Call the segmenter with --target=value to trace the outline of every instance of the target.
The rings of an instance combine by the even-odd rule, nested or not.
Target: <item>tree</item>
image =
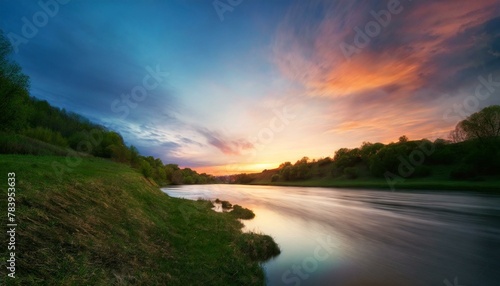
[[[477,139],[482,142],[488,139],[497,138],[500,136],[500,105],[493,105],[482,109],[482,110],[471,115],[458,123],[450,135],[450,139],[455,142],[459,142],[472,139]]]
[[[130,165],[135,168],[136,168],[139,166],[140,162],[140,157],[138,149],[134,146],[132,144],[129,148],[130,152]]]
[[[183,183],[184,180],[182,171],[179,168],[172,173],[171,182],[176,185],[184,184]]]
[[[144,177],[149,178],[151,177],[153,173],[153,169],[149,163],[146,160],[142,159],[140,165],[140,170]]]
[[[406,135],[402,135],[404,136],[399,137],[399,143],[405,143],[409,141],[408,137]]]
[[[378,151],[384,147],[384,144],[380,143],[377,143],[363,142],[361,147],[360,148],[360,155],[362,160],[366,163],[368,163],[372,156],[374,156]]]
[[[351,149],[345,148],[341,148],[336,151],[333,159],[334,163],[334,167],[341,171],[348,167],[352,167],[354,166],[361,161],[360,149],[359,148]]]
[[[12,53],[12,47],[0,29],[0,115],[0,130],[11,130],[18,131],[27,125],[28,106],[29,98],[28,92],[29,80],[28,76],[23,74],[20,66],[7,58]]]

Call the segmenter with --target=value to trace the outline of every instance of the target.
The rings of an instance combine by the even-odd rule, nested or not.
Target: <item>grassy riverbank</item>
[[[167,197],[156,185],[128,166],[96,158],[73,158],[69,162],[65,157],[18,155],[0,155],[0,173],[6,190],[8,173],[15,172],[16,176],[16,279],[8,278],[5,265],[8,255],[6,250],[8,242],[6,235],[1,241],[4,249],[1,253],[2,282],[6,280],[8,285],[123,285],[127,284],[154,285],[263,285],[264,275],[258,261],[274,243],[269,236],[241,234],[241,223],[233,216],[227,213],[216,213],[210,209],[211,204],[205,201],[192,201]],[[6,214],[7,198],[6,192],[2,192],[0,211]],[[6,225],[6,216],[2,217],[2,225]]]

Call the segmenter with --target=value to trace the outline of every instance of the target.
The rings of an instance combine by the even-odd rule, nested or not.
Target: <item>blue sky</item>
[[[294,161],[304,156],[315,158],[330,156],[340,147],[356,147],[364,141],[390,142],[405,134],[414,139],[444,136],[461,118],[454,109],[464,109],[469,114],[487,105],[499,103],[497,86],[485,99],[472,98],[480,77],[500,81],[499,65],[500,47],[500,10],[498,1],[439,1],[380,1],[228,1],[58,1],[54,0],[30,1],[0,0],[0,27],[16,47],[15,59],[31,79],[31,94],[56,106],[81,114],[122,134],[127,143],[137,146],[143,154],[159,157],[164,161],[215,173],[232,173],[276,167],[282,161]],[[371,20],[376,25],[374,14],[383,16],[368,43],[348,57],[339,44],[355,45],[357,27],[365,31]],[[144,78],[150,85],[146,96],[128,97],[132,92],[145,91]],[[26,34],[24,16],[38,31]],[[214,6],[230,8],[220,15]],[[27,40],[18,44],[19,37]]]

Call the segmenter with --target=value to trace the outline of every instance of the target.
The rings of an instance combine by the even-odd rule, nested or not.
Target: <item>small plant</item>
[[[244,208],[238,205],[234,205],[233,208],[233,210],[229,213],[239,219],[251,219],[255,217],[255,214],[250,210],[246,208]]]
[[[231,203],[227,201],[220,201],[221,204],[223,209],[231,209],[233,207]]]
[[[252,260],[257,261],[265,261],[280,254],[281,252],[279,246],[275,242],[271,236],[266,235],[262,235],[251,232],[249,233],[244,233],[238,241],[237,243],[240,249],[244,254],[249,256]]]

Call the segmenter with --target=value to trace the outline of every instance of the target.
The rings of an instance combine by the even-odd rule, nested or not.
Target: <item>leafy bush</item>
[[[222,208],[226,210],[233,208],[233,205],[228,201],[223,201],[217,198],[214,203],[221,204]]]
[[[255,214],[250,209],[244,208],[238,205],[234,205],[233,208],[233,210],[229,213],[239,219],[251,219],[255,217]]]
[[[243,233],[242,237],[237,241],[239,248],[244,254],[249,256],[252,260],[257,261],[265,261],[280,254],[281,252],[279,247],[270,236],[266,235],[262,235],[251,232],[249,233]]]
[[[140,171],[143,175],[143,176],[147,178],[151,177],[153,173],[153,169],[149,163],[145,160],[142,160],[140,164]]]

